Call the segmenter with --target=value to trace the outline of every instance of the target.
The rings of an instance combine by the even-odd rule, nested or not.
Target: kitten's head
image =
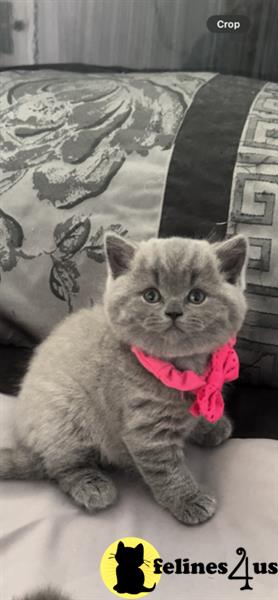
[[[120,564],[122,564],[128,569],[129,566],[136,566],[138,567],[142,565],[144,561],[144,549],[142,543],[138,544],[135,548],[129,547],[124,545],[124,544],[121,540],[118,544],[117,550],[115,556],[116,561]]]
[[[111,325],[118,338],[129,345],[135,345],[150,354],[167,358],[210,352],[222,345],[241,328],[246,311],[246,304],[244,296],[244,275],[247,252],[247,243],[245,238],[238,235],[222,243],[211,244],[207,241],[175,237],[166,239],[151,239],[136,245],[114,234],[108,234],[105,243],[108,266],[108,279],[104,298],[106,312]]]

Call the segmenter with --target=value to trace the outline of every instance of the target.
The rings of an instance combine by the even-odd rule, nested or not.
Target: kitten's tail
[[[0,448],[0,479],[44,479],[46,475],[41,459],[37,458],[22,446],[18,446],[14,448]]]
[[[153,588],[148,588],[144,586],[143,587],[141,591],[146,592],[150,592],[154,590],[156,586],[156,583],[153,583],[155,584],[151,587]]]

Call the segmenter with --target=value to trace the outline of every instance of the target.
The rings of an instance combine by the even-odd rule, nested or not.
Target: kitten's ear
[[[116,554],[119,552],[121,553],[125,547],[123,542],[121,541],[119,541],[117,549]]]
[[[134,256],[136,249],[134,245],[118,235],[107,233],[105,237],[104,243],[108,264],[110,268],[111,273],[114,279],[126,272],[128,270],[131,261]]]
[[[214,244],[214,248],[219,261],[219,270],[224,274],[227,281],[232,284],[240,284],[244,289],[245,285],[245,270],[247,262],[248,243],[246,238],[241,235],[237,235],[221,243]]]
[[[144,549],[143,545],[144,544],[140,543],[136,546],[135,550],[137,554],[139,560],[140,559],[143,563]]]

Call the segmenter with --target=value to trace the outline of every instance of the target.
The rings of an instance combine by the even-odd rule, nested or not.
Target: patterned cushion
[[[278,226],[278,141],[278,85],[250,79],[206,73],[136,73],[122,74],[65,72],[54,70],[8,71],[0,73],[1,148],[0,163],[0,343],[28,346],[44,338],[54,325],[70,311],[93,304],[101,298],[106,273],[103,251],[103,235],[108,228],[137,240],[159,235],[222,236],[242,231],[249,237],[250,247],[247,293],[250,309],[238,343],[242,366],[242,377],[257,384],[278,385],[278,243],[274,233]]]
[[[0,175],[1,208],[0,217],[1,239],[0,257],[2,281],[0,305],[1,313],[10,323],[24,324],[24,330],[41,340],[66,313],[87,305],[91,305],[101,297],[105,276],[103,248],[103,234],[108,229],[139,239],[157,235],[163,192],[174,140],[183,118],[185,110],[199,88],[212,78],[211,74],[92,75],[44,70],[40,72],[17,71],[0,74],[1,142]],[[8,341],[11,335],[1,322],[2,337]]]
[[[278,85],[251,79],[220,75],[211,80],[200,89],[186,115],[176,140],[168,177],[159,235],[175,234],[220,237],[224,234],[244,233],[249,239],[250,249],[247,276],[247,295],[249,310],[245,323],[238,338],[238,349],[241,360],[241,379],[259,385],[278,386],[278,163]]]

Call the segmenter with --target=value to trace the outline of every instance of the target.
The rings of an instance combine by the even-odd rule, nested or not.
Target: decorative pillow
[[[218,75],[200,89],[186,115],[176,140],[167,180],[159,235],[174,235],[203,236],[242,233],[249,238],[250,252],[247,274],[247,295],[249,311],[239,336],[237,346],[241,361],[241,379],[256,385],[278,386],[278,157],[278,85],[246,78]]]
[[[93,304],[101,298],[105,277],[103,235],[108,228],[137,240],[157,235],[222,236],[242,231],[249,237],[250,245],[247,292],[250,310],[238,341],[243,377],[258,384],[277,385],[278,381],[278,267],[277,216],[278,148],[278,85],[250,79],[206,73],[174,73],[84,74],[54,70],[18,71],[0,73],[1,148],[0,161],[0,265],[1,269],[0,302],[0,341],[5,344],[14,343],[26,346],[40,340],[70,311]]]
[[[45,70],[38,72],[11,71],[0,74],[1,143],[0,218],[0,257],[2,276],[0,303],[1,314],[11,322],[23,324],[26,331],[41,340],[66,313],[99,300],[102,294],[105,275],[103,248],[103,234],[108,228],[136,239],[146,238],[157,235],[164,188],[175,137],[183,120],[185,112],[199,89],[212,78],[212,74],[84,74]],[[3,338],[9,340],[10,333],[2,329]]]

